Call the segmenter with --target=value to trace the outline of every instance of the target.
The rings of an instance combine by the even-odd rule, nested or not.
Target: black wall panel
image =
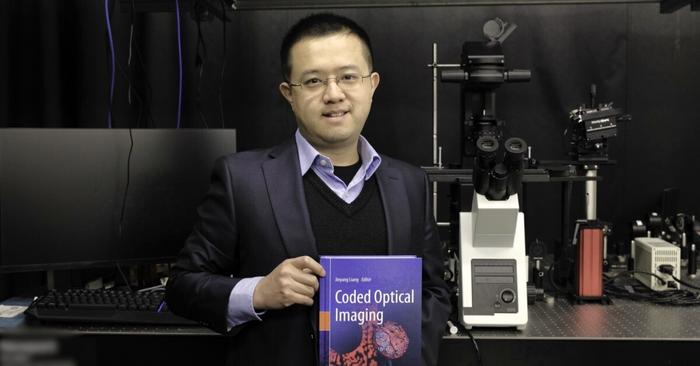
[[[681,188],[681,211],[700,214],[700,195],[697,191],[700,126],[697,115],[700,95],[700,15],[685,8],[671,14],[660,14],[658,3],[632,4],[586,4],[423,7],[336,9],[338,13],[354,18],[369,30],[375,51],[375,68],[383,77],[364,133],[380,151],[421,166],[432,163],[432,71],[426,66],[432,59],[432,42],[438,42],[439,63],[457,63],[463,41],[480,39],[483,22],[496,16],[520,26],[503,45],[508,67],[532,69],[532,82],[502,86],[498,92],[498,113],[507,123],[508,134],[526,138],[538,159],[564,159],[567,149],[564,135],[570,110],[588,101],[588,85],[597,83],[599,101],[613,101],[633,117],[632,123],[621,125],[618,137],[611,142],[611,155],[618,165],[601,168],[604,179],[599,185],[599,216],[616,224],[612,243],[629,241],[628,223],[655,208],[662,188],[673,186]],[[109,72],[103,2],[76,0],[55,4],[51,1],[12,1],[0,4],[0,126],[106,127]],[[278,54],[283,32],[311,10],[260,10],[229,13],[231,20],[226,26],[225,61],[221,21],[215,20],[200,24],[207,51],[201,77],[195,62],[197,24],[188,13],[183,15],[184,103],[182,126],[237,128],[241,150],[273,145],[289,137],[295,128],[294,118],[276,89],[280,81]],[[175,127],[178,62],[174,12],[135,14],[133,72],[127,67],[130,33],[130,13],[116,4],[111,18],[118,65],[113,113],[115,126]],[[528,239],[540,238],[553,243],[559,236],[559,185],[536,184],[529,187],[526,203]],[[459,160],[459,91],[457,85],[439,84],[439,141],[444,150],[444,163]],[[576,184],[574,217],[584,216],[582,184]],[[127,74],[132,73],[134,90],[149,108],[142,108],[137,96],[129,105]],[[219,85],[221,89],[222,112],[218,106]],[[223,83],[219,83],[223,64],[225,68]]]

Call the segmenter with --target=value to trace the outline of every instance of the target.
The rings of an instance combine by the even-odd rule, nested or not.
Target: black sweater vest
[[[304,176],[304,187],[309,213],[319,255],[387,255],[387,232],[384,212],[375,176],[366,181],[360,194],[354,201],[348,204],[336,195],[313,171],[309,170]]]

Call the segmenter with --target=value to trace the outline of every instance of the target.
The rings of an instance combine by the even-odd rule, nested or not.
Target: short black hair
[[[291,65],[289,60],[289,56],[292,46],[301,40],[308,37],[319,37],[343,32],[356,35],[364,43],[367,52],[366,56],[371,71],[372,70],[373,60],[371,43],[368,35],[365,30],[352,20],[346,17],[331,13],[316,13],[308,16],[300,20],[292,26],[283,39],[280,54],[283,80],[289,81],[289,77],[291,72]]]

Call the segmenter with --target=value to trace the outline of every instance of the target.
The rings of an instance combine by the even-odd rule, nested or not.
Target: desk
[[[503,329],[474,329],[472,333],[477,341],[484,365],[614,365],[698,365],[700,358],[700,307],[676,307],[657,305],[623,299],[613,299],[613,305],[590,304],[572,305],[568,300],[561,298],[550,304],[539,302],[529,306],[529,320],[526,328],[522,331]],[[474,348],[466,333],[452,336],[445,336],[442,341],[440,366],[476,364]]]
[[[556,299],[551,305],[540,301],[529,307],[529,323],[524,331],[504,329],[474,329],[473,333],[480,349],[484,365],[514,366],[521,365],[636,365],[697,365],[700,357],[700,307],[670,307],[613,298],[613,305],[588,304],[572,306],[566,299]],[[21,326],[0,328],[4,348],[8,341],[35,340],[40,346],[44,342],[53,342],[59,345],[61,357],[74,360],[75,365],[203,365],[221,365],[227,339],[205,328],[125,326],[89,326],[33,327]],[[466,334],[443,337],[439,366],[476,365],[474,348]],[[6,363],[1,366],[13,366]]]
[[[226,338],[205,328],[186,327],[148,326],[59,326],[23,327],[15,329],[0,329],[0,366],[33,366],[37,365],[84,366],[118,366],[161,365],[174,366],[222,365],[225,355]],[[7,362],[8,354],[10,359],[16,358],[21,360],[29,355],[30,360],[49,360],[53,363],[17,363]]]
[[[35,364],[13,363],[12,359],[22,360],[23,358],[38,359],[47,357],[54,363],[36,363],[41,365],[80,366],[112,366],[165,365],[169,366],[186,365],[222,365],[225,354],[226,338],[204,327],[169,326],[123,325],[63,324],[37,326],[26,324],[23,314],[14,319],[0,319],[0,366],[31,366]],[[2,302],[6,305],[28,305],[32,300],[12,298]]]

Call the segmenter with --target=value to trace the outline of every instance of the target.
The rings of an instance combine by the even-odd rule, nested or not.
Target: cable
[[[127,71],[125,71],[116,59],[113,59],[113,66],[116,66],[117,70],[125,79],[128,85],[128,100],[131,105],[133,100],[132,96],[136,98],[140,104],[137,119],[137,126],[139,125],[143,115],[143,111],[145,102],[139,91],[132,86],[135,85],[133,74],[133,68],[131,67],[132,49],[134,41],[133,36],[135,32],[134,19],[134,0],[130,0],[131,6],[131,29],[130,34],[129,55],[127,63],[128,67]]]
[[[479,366],[483,366],[483,363],[479,348],[477,343],[470,330],[466,328],[465,329],[465,330],[471,341],[476,353],[477,361],[477,365]]]
[[[147,78],[142,78],[144,90],[143,106],[147,120],[146,127],[149,127],[148,122],[150,122],[150,127],[156,128],[155,122],[153,119],[150,109],[150,102],[152,99],[152,88]],[[146,69],[140,49],[138,41],[138,37],[134,41],[134,49],[136,56],[136,58],[142,70],[145,74]]]
[[[113,38],[111,32],[111,23],[108,23],[108,34],[111,47],[112,63],[112,82],[109,107],[110,111],[109,116],[110,120],[111,118],[113,104],[114,88],[116,75],[115,74],[115,66],[118,70],[126,80],[128,85],[128,91],[127,95],[129,105],[133,102],[132,94],[141,102],[137,123],[139,123],[143,112],[143,99],[134,88],[133,70],[131,66],[132,52],[134,41],[135,26],[134,17],[135,12],[134,5],[134,0],[130,0],[130,30],[128,56],[127,64],[128,68],[125,73],[120,64],[116,61]],[[114,2],[108,8],[107,14],[111,14],[113,12]],[[105,0],[107,5],[109,0]]]
[[[121,237],[123,227],[125,212],[125,208],[129,189],[130,181],[130,163],[134,146],[132,130],[133,129],[129,128],[130,146],[127,161],[127,168],[126,181],[125,188],[122,201],[120,216],[119,229],[119,234]]]
[[[128,51],[127,66],[129,78],[128,82],[128,94],[127,92],[128,99],[128,103],[132,104],[131,92],[132,88],[131,79],[133,79],[133,72],[131,67],[132,53],[133,42],[134,26],[134,16],[135,12],[134,5],[134,0],[130,0],[130,23],[129,44]],[[138,119],[137,122],[138,125]]]
[[[684,290],[653,291],[641,285],[629,285],[624,288],[613,285],[606,285],[605,292],[608,295],[620,298],[626,298],[632,300],[649,302],[661,305],[676,306],[696,306],[700,305],[700,299],[697,294],[690,291]]]
[[[669,264],[659,265],[658,269],[660,272],[668,275],[678,282],[686,286],[691,288],[700,290],[700,287],[693,285],[683,281],[680,279],[674,276],[674,266]]]
[[[105,0],[104,3],[105,13],[106,27],[110,49],[111,63],[110,94],[109,92],[108,109],[107,120],[108,128],[112,128],[112,108],[114,91],[115,77],[115,57],[114,44],[112,35],[110,19],[109,2],[111,0]]]
[[[123,272],[118,262],[116,264],[118,271],[120,274],[129,292],[133,292],[133,291],[129,283],[129,282]]]
[[[154,286],[137,290],[138,293],[149,292],[160,292],[165,291],[165,285],[156,285]]]
[[[140,93],[137,89],[134,89],[133,96],[141,103],[141,107],[139,107],[139,113],[137,119],[137,125],[138,125],[142,116],[143,112],[142,107],[144,103],[143,99]],[[117,62],[116,65],[119,72],[127,81],[127,83],[131,84],[132,80],[128,74],[128,72],[124,71],[121,65]]]
[[[700,290],[700,287],[698,287],[694,285],[690,284],[687,282],[681,280],[681,279],[674,277],[676,276],[671,275],[672,278],[681,284],[687,287],[692,288],[698,290]]]
[[[226,65],[227,58],[226,49],[226,23],[225,4],[223,0],[220,0],[222,11],[222,43],[223,47],[222,64],[217,94],[219,106],[221,122],[221,127],[225,129],[225,122],[223,105],[222,98],[222,88],[224,81],[224,77]]]
[[[696,306],[700,305],[700,294],[691,291],[678,289],[676,290],[654,291],[642,285],[637,281],[620,286],[615,283],[619,278],[631,278],[626,276],[635,273],[640,273],[650,275],[664,282],[665,280],[656,274],[642,271],[624,271],[615,276],[607,278],[605,282],[605,293],[611,296],[639,301],[644,301],[651,302],[656,304],[672,306]]]
[[[181,24],[180,9],[179,0],[175,0],[177,28],[178,52],[179,77],[178,80],[178,100],[177,119],[176,128],[180,128],[181,122],[182,101],[183,77],[182,47],[181,30]]]
[[[628,275],[632,275],[635,273],[650,275],[656,278],[661,281],[665,284],[666,280],[658,275],[654,273],[642,271],[632,270],[627,270],[629,271],[624,271],[620,272],[616,275],[608,278],[609,281],[614,281],[619,278],[625,278],[622,276]]]
[[[198,114],[200,119],[206,128],[209,128],[206,118],[202,110],[201,99],[201,84],[204,68],[208,57],[207,52],[206,43],[203,37],[201,27],[201,19],[200,14],[195,14],[197,26],[197,35],[196,52],[195,63],[198,69],[197,78],[195,102]],[[198,11],[196,8],[192,11]]]

